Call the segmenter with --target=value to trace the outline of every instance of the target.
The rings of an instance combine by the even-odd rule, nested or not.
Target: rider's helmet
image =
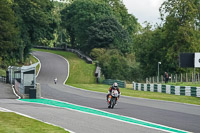
[[[114,87],[118,87],[118,85],[116,82],[114,83],[113,84]]]

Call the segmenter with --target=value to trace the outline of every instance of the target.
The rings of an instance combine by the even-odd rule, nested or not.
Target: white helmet
[[[118,85],[116,82],[114,83],[113,84],[114,87],[118,87]]]

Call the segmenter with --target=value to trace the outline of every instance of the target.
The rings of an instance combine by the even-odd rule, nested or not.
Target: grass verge
[[[30,55],[30,59],[32,62],[32,64],[39,62],[34,56]],[[38,73],[40,66],[40,65],[39,63],[36,67],[36,75]]]
[[[6,112],[0,112],[0,132],[3,133],[69,133],[62,128],[51,125],[41,122],[40,121],[25,117],[14,113]]]
[[[6,70],[1,68],[0,69],[0,76],[6,76]]]
[[[200,87],[200,83],[196,82],[192,83],[193,82],[178,82],[176,83],[169,83],[165,84],[168,85],[181,86],[187,86]]]
[[[100,92],[107,93],[110,86],[109,85],[99,84],[95,84],[95,78],[94,76],[95,66],[90,64],[85,63],[85,62],[76,55],[72,53],[68,52],[60,51],[49,50],[39,49],[34,49],[35,51],[39,51],[48,52],[60,55],[64,57],[69,61],[70,67],[70,72],[68,81],[65,83],[67,84],[74,87],[81,88],[87,90]],[[173,95],[162,93],[154,92],[136,91],[132,89],[132,84],[127,84],[127,88],[121,88],[122,95],[127,96],[144,98],[160,100],[171,101],[183,103],[186,103],[200,105],[200,98],[187,96],[181,96]]]

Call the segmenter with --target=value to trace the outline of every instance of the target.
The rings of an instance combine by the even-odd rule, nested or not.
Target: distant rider
[[[57,76],[54,80],[55,85],[57,82]]]
[[[108,100],[109,95],[111,95],[112,90],[117,90],[119,95],[117,99],[118,101],[120,94],[120,90],[117,83],[116,82],[114,83],[113,84],[109,89],[107,96],[107,102]]]

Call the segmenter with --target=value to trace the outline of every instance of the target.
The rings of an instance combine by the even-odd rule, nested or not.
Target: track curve
[[[39,76],[38,76],[37,80],[41,85],[42,92],[42,96],[46,98],[55,99],[67,102],[84,106],[90,107],[109,112],[126,116],[144,120],[160,124],[167,126],[189,131],[194,132],[200,132],[200,125],[199,127],[200,120],[200,106],[178,103],[162,101],[155,100],[151,100],[139,98],[134,98],[121,96],[119,103],[116,108],[112,110],[107,108],[107,103],[106,105],[105,98],[106,94],[87,91],[64,85],[63,84],[64,80],[68,75],[68,65],[66,61],[61,57],[57,55],[52,54],[43,52],[36,52],[32,53],[39,59],[42,65]],[[56,76],[58,79],[58,83],[54,84],[53,80]],[[126,126],[122,127],[126,129]],[[94,131],[97,130],[95,127]],[[123,94],[123,90],[122,91]]]

